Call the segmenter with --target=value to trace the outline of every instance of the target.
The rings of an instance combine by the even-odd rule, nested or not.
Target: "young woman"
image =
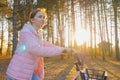
[[[39,9],[35,9],[37,10],[32,11],[30,15],[30,22],[29,24],[25,24],[20,32],[19,40],[17,46],[16,51],[15,49],[15,53],[11,60],[6,73],[7,75],[7,80],[44,80],[44,66],[43,57],[50,57],[58,55],[60,55],[66,48],[61,47],[54,45],[47,41],[42,40],[42,36],[40,35],[39,34],[39,29],[41,29],[44,23],[45,18],[44,13]]]

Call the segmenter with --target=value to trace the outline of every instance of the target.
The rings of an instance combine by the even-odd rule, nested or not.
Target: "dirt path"
[[[120,80],[120,65],[116,65],[116,61],[115,63],[111,63],[110,59],[109,61],[107,61],[95,60],[96,64],[104,70],[106,70],[108,73],[109,79],[112,80]]]
[[[120,80],[120,62],[113,61],[109,60],[105,61],[98,59],[92,59],[89,57],[88,57],[85,63],[85,64],[88,68],[92,68],[96,69],[103,70],[107,71],[108,76],[108,80]]]
[[[11,60],[7,58],[0,58],[0,80],[6,80],[6,72],[5,74],[9,61]]]
[[[70,60],[66,59],[61,60],[61,58],[59,57],[55,57],[53,58],[47,58],[45,61],[45,68],[46,66],[45,71],[45,80],[66,80],[68,75],[69,75],[74,65],[73,60],[74,59],[68,59]],[[70,78],[69,80],[71,80]]]
[[[61,59],[57,58],[59,59],[53,59],[49,58],[51,59],[49,60],[50,59],[46,60],[51,62],[51,61],[53,62],[48,64],[48,61],[46,65],[49,65],[45,72],[46,73],[46,77],[45,80],[72,80],[76,74],[77,73],[75,67],[75,65],[74,65],[72,60],[74,59],[70,60],[66,59],[62,61],[58,61]],[[111,60],[103,61],[99,59],[92,59],[89,57],[87,57],[84,61],[84,68],[95,69],[99,70],[103,70],[107,71],[108,79],[109,80],[120,80],[120,62],[113,61]],[[55,60],[57,61],[52,61]]]
[[[57,57],[49,58],[45,58],[45,80],[73,80],[73,79],[77,72],[76,71],[74,63],[75,59],[76,58],[71,57],[73,58],[67,57],[69,58],[64,58],[62,61],[60,56]],[[103,70],[107,71],[108,75],[108,80],[120,80],[120,63],[119,61],[109,60],[103,61],[99,59],[92,59],[89,57],[87,57],[84,61],[84,67],[95,69]],[[1,58],[0,61],[0,80],[7,80],[5,79],[6,75],[5,73],[7,68],[7,67],[10,60],[11,59],[7,59]]]

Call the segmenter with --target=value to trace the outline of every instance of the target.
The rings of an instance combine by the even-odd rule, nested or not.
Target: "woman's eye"
[[[41,16],[43,15],[39,16],[39,18],[41,18],[45,19],[45,16]]]

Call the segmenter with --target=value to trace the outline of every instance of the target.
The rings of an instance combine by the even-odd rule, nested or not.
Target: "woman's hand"
[[[74,54],[78,54],[79,53],[76,49],[72,49],[72,53]]]
[[[70,48],[64,48],[63,52],[66,53],[71,53],[72,51],[72,49]]]

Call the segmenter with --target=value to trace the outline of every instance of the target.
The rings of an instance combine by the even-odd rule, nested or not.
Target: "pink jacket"
[[[63,48],[58,46],[56,46],[46,41],[43,41],[40,35],[38,35],[34,28],[33,28],[31,24],[25,24],[23,28],[20,32],[18,44],[14,55],[12,59],[11,60],[6,73],[7,75],[14,79],[21,80],[31,80],[33,74],[36,67],[38,67],[37,63],[38,57],[40,61],[40,69],[39,74],[41,79],[43,80],[44,78],[44,70],[43,57],[48,57],[55,56],[61,54],[61,53],[63,50]]]

